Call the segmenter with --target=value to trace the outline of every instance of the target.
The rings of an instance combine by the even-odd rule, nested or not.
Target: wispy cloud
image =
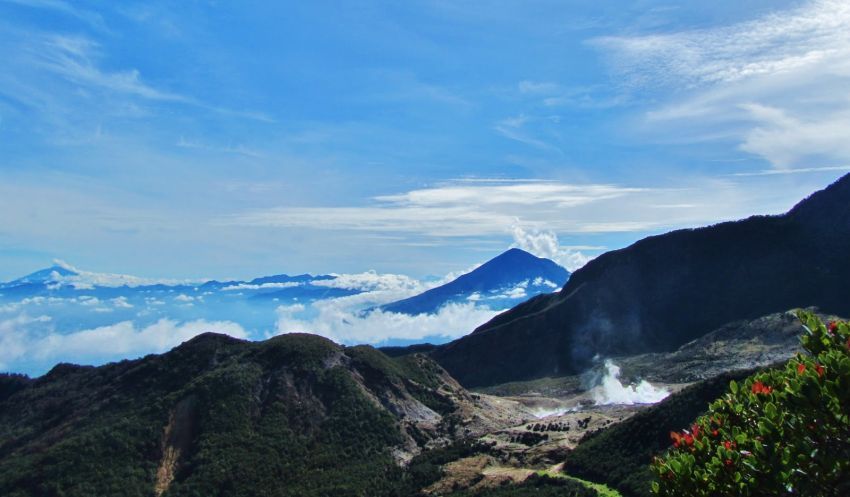
[[[753,181],[734,181],[722,178],[695,178],[675,187],[653,188],[607,184],[575,184],[552,181],[453,182],[391,195],[377,196],[366,206],[313,207],[281,207],[244,212],[215,219],[213,224],[273,228],[298,228],[404,234],[429,237],[480,237],[514,235],[516,225],[529,232],[568,234],[632,233],[698,225],[743,217],[756,213],[778,213],[792,205],[792,200]],[[658,209],[663,207],[668,211],[661,219]],[[801,185],[800,198],[809,192]]]
[[[103,123],[115,118],[146,118],[161,117],[162,109],[192,108],[203,112],[272,124],[275,120],[264,113],[243,109],[233,109],[207,102],[143,75],[139,68],[106,63],[110,58],[109,48],[89,34],[70,34],[33,29],[27,30],[0,23],[0,50],[7,51],[6,69],[0,76],[0,96],[13,103],[19,118],[41,123],[40,131],[52,133],[55,142],[67,142],[67,135],[79,135],[81,127],[98,128],[96,134],[100,136]],[[234,151],[240,153],[252,152],[247,149]]]
[[[850,16],[850,4],[841,0],[814,0],[798,8],[778,12],[753,20],[727,26],[669,33],[638,36],[611,36],[595,38],[591,43],[611,52],[611,61],[637,85],[688,85],[697,86],[736,81],[762,75],[770,75],[798,70],[846,53],[850,36],[846,29]]]
[[[629,102],[628,96],[623,93],[613,93],[601,87],[569,87],[553,82],[539,82],[528,80],[521,80],[516,87],[520,95],[532,99],[536,103],[550,108],[563,107],[574,107],[584,109],[605,109],[625,104]]]
[[[12,4],[25,7],[39,9],[50,10],[74,17],[83,21],[94,28],[105,29],[105,25],[102,16],[94,12],[80,8],[62,0],[0,0],[0,3]]]
[[[123,71],[103,71],[96,62],[100,55],[100,45],[87,38],[80,36],[48,35],[43,38],[35,56],[40,66],[76,84],[139,97],[151,100],[182,102],[191,102],[190,98],[174,93],[158,89],[142,81],[139,71],[135,69]]]
[[[733,176],[743,177],[752,176],[770,176],[779,175],[798,174],[817,173],[839,171],[850,171],[850,165],[843,166],[835,166],[815,167],[788,169],[770,169],[752,172],[748,172],[734,173]]]
[[[530,131],[526,129],[526,125],[532,120],[527,116],[522,114],[517,116],[503,119],[496,122],[493,129],[501,135],[510,139],[539,149],[563,153],[559,148],[545,141],[534,136]]]
[[[540,227],[552,222],[556,226],[580,232],[586,222],[579,220],[556,220],[565,210],[645,192],[645,189],[602,184],[578,185],[555,182],[513,182],[498,181],[492,184],[464,182],[414,190],[399,194],[374,197],[374,206],[360,207],[310,207],[276,208],[238,214],[217,220],[216,223],[259,226],[362,230],[384,232],[408,232],[439,236],[457,237],[506,234],[519,218],[531,225]],[[641,229],[636,222],[630,229]],[[652,224],[643,224],[643,229]]]
[[[219,146],[207,144],[200,141],[189,140],[182,136],[181,136],[176,144],[179,147],[183,148],[208,151],[210,152],[240,155],[252,158],[261,158],[265,156],[261,152],[253,150],[241,144],[225,146]]]
[[[795,166],[804,157],[822,157],[830,159],[850,159],[850,142],[847,138],[850,134],[850,97],[843,102],[844,107],[817,117],[806,118],[798,115],[795,111],[753,103],[742,106],[749,114],[755,126],[746,133],[744,141],[740,146],[741,150],[761,156],[779,168],[785,169]]]
[[[672,96],[648,113],[649,123],[663,133],[684,125],[690,128],[696,140],[715,134],[717,139],[738,139],[741,150],[763,158],[779,169],[796,167],[808,159],[844,161],[850,158],[846,137],[850,131],[850,100],[846,91],[850,78],[850,4],[842,0],[814,0],[797,7],[735,24],[701,29],[634,36],[611,36],[595,38],[590,43],[605,52],[622,81],[634,91],[660,90]]]
[[[428,207],[467,204],[471,206],[488,205],[531,205],[550,204],[556,208],[567,208],[602,200],[607,200],[645,191],[647,189],[603,184],[570,184],[552,181],[531,182],[523,181],[514,183],[480,184],[473,187],[465,185],[451,185],[415,190],[401,194],[376,197],[376,200],[412,206]]]

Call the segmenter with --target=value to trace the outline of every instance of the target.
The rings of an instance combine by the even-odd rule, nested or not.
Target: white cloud
[[[827,166],[823,167],[804,168],[786,169],[770,169],[753,172],[739,173],[732,174],[735,176],[743,177],[748,176],[767,176],[793,174],[803,174],[817,172],[846,171],[850,171],[850,166]]]
[[[123,296],[111,299],[112,304],[116,308],[127,309],[135,307],[128,302],[127,298]]]
[[[850,105],[836,112],[829,113],[815,118],[807,119],[790,115],[788,110],[752,103],[741,106],[750,114],[752,120],[756,126],[747,132],[740,149],[763,157],[779,168],[786,170],[806,157],[821,156],[836,158],[843,160],[850,159],[850,142],[847,138],[850,134]]]
[[[363,273],[349,274],[332,274],[333,279],[312,281],[312,285],[333,288],[356,290],[364,292],[390,292],[413,293],[418,292],[423,290],[423,284],[419,281],[406,275],[394,274],[380,274],[372,270]]]
[[[524,284],[520,284],[509,290],[503,294],[498,296],[501,297],[513,299],[525,298],[527,295],[526,291],[527,289],[527,281],[525,281]]]
[[[577,250],[568,247],[564,247],[559,244],[557,235],[551,231],[527,230],[518,225],[513,225],[512,230],[515,246],[536,256],[549,259],[572,271],[581,267],[593,258],[588,256]]]
[[[542,277],[537,277],[532,282],[533,286],[547,286],[554,289],[559,287],[557,284],[549,280],[547,280]]]
[[[336,229],[383,232],[417,232],[435,236],[459,237],[503,234],[507,228],[516,223],[518,215],[529,218],[527,224],[540,224],[545,221],[561,218],[561,226],[566,222],[562,217],[565,210],[586,207],[615,199],[646,193],[648,189],[602,184],[589,184],[583,185],[549,181],[498,180],[491,182],[475,182],[463,181],[391,195],[374,197],[375,206],[362,207],[295,207],[264,209],[217,219],[216,224],[234,225]],[[577,231],[581,229],[582,222],[568,221],[571,229]]]
[[[464,304],[448,304],[433,314],[421,314],[413,316],[377,310],[364,313],[350,309],[345,306],[329,305],[320,307],[318,315],[311,318],[304,318],[299,316],[304,310],[303,306],[282,306],[278,308],[277,334],[296,332],[307,332],[317,334],[343,344],[364,343],[380,343],[389,339],[402,339],[417,340],[435,336],[452,339],[466,334],[492,318],[500,312],[478,307],[471,303]]]
[[[524,181],[516,180],[512,182],[505,180],[492,183],[480,182],[476,184],[448,184],[437,187],[414,190],[401,194],[376,197],[376,200],[403,206],[430,207],[454,207],[460,205],[483,206],[496,206],[511,205],[518,206],[543,204],[562,209],[584,205],[595,202],[617,198],[646,191],[646,189],[605,184],[572,184],[554,181]]]
[[[345,344],[364,343],[379,343],[389,339],[419,339],[436,336],[451,339],[468,333],[500,312],[468,303],[446,305],[433,314],[411,315],[381,311],[378,306],[409,297],[453,279],[456,275],[452,274],[443,279],[426,284],[402,275],[370,273],[338,275],[336,279],[315,282],[334,287],[356,289],[364,292],[355,295],[312,302],[309,307],[299,304],[281,306],[277,308],[278,317],[275,334],[294,332],[307,332],[317,334]]]
[[[687,84],[697,86],[736,81],[762,75],[772,75],[801,69],[846,52],[850,35],[846,29],[850,16],[850,4],[843,0],[815,0],[793,9],[772,13],[753,20],[725,26],[669,33],[634,36],[612,36],[596,38],[591,43],[611,51],[612,62],[636,83],[674,85]]]
[[[850,148],[846,139],[850,130],[850,62],[850,4],[844,0],[812,0],[796,7],[731,25],[670,33],[596,38],[592,43],[608,53],[615,69],[633,90],[660,89],[672,98],[661,99],[662,105],[648,113],[648,124],[662,136],[690,134],[693,141],[733,139],[739,141],[741,150],[763,158],[777,168],[806,167],[806,161],[845,162],[850,159]]]
[[[111,325],[77,332],[65,335],[52,334],[38,340],[34,345],[33,356],[40,359],[70,358],[76,361],[96,361],[104,357],[128,357],[151,353],[163,352],[197,335],[210,331],[224,333],[237,338],[247,338],[247,334],[241,326],[235,323],[223,321],[211,322],[200,320],[183,323],[168,319],[163,319],[143,328],[137,328],[133,322],[126,321]]]
[[[88,295],[83,295],[78,298],[79,303],[84,306],[90,306],[92,307],[101,305],[101,300],[96,297]]]
[[[15,317],[3,320],[0,320],[0,371],[9,370],[11,372],[13,363],[20,358],[25,357],[31,352],[28,346],[28,335],[26,330],[33,328],[41,328],[45,323],[49,323],[52,319],[48,316],[42,316],[32,317],[24,313]]]
[[[825,186],[822,178],[794,184],[780,184],[774,189],[768,176],[757,180],[750,178],[692,176],[665,187],[626,186],[607,184],[577,184],[554,181],[495,180],[459,181],[374,198],[369,206],[315,207],[283,207],[249,211],[213,220],[216,225],[264,228],[295,228],[325,230],[348,230],[358,232],[439,238],[502,237],[511,233],[513,226],[520,225],[525,230],[578,236],[605,233],[659,232],[675,228],[693,227],[760,214],[772,214],[784,212],[815,189]],[[585,261],[580,254],[559,254],[559,260],[569,268],[579,267]],[[658,208],[677,206],[660,216]]]
[[[58,362],[67,362],[87,364],[99,364],[107,361],[140,356],[149,353],[161,353],[204,332],[219,332],[238,338],[247,338],[247,332],[238,324],[227,321],[211,321],[197,320],[183,323],[168,319],[162,319],[148,326],[140,327],[130,321],[64,334],[57,333],[43,326],[51,320],[46,316],[31,318],[25,314],[17,317],[0,322],[0,369],[36,369],[45,370]]]

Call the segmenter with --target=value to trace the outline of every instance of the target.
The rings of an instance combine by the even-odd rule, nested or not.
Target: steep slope
[[[450,282],[409,298],[381,306],[384,311],[409,314],[433,313],[448,303],[474,300],[494,308],[506,308],[542,293],[549,293],[564,285],[571,273],[551,260],[540,258],[522,250],[515,248],[503,253],[468,273],[464,274]]]
[[[34,495],[55,496],[186,496],[201,495],[240,496],[399,495],[405,482],[400,465],[426,446],[439,445],[466,434],[484,433],[494,424],[522,422],[521,408],[468,394],[435,363],[421,355],[392,360],[369,346],[345,348],[313,335],[285,335],[262,342],[243,342],[222,335],[204,334],[162,355],[96,367],[60,365],[44,376],[33,380],[0,374],[0,495],[14,497]]]
[[[467,336],[433,350],[432,356],[465,386],[477,386],[581,371],[595,354],[624,355],[657,351],[669,351],[727,323],[800,307],[816,306],[826,313],[850,315],[850,299],[841,289],[850,276],[850,174],[803,201],[782,216],[760,216],[699,229],[681,230],[644,239],[624,249],[604,254],[574,273],[559,294],[539,296],[493,319]]]

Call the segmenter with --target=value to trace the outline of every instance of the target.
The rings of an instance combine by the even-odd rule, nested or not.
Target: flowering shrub
[[[798,315],[806,330],[800,341],[808,354],[793,358],[783,367],[757,373],[739,384],[732,380],[726,394],[711,404],[708,413],[698,419],[689,429],[671,433],[672,446],[664,457],[655,459],[651,467],[657,479],[652,484],[653,493],[663,496],[754,496],[771,495],[850,496],[850,327],[847,322],[825,324],[811,313],[800,311]]]

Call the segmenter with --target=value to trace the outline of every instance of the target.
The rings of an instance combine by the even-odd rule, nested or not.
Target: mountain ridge
[[[0,374],[0,494],[11,497],[35,495],[125,495],[129,496],[258,495],[317,496],[332,495],[404,495],[401,465],[426,447],[439,447],[463,436],[485,433],[498,423],[522,423],[527,413],[517,404],[468,393],[433,361],[422,355],[393,359],[368,346],[343,347],[314,334],[287,334],[256,343],[215,333],[202,333],[166,353],[94,367],[60,364],[38,379]]]
[[[457,379],[467,387],[578,372],[597,354],[620,355],[671,350],[730,321],[752,318],[797,307],[818,307],[825,312],[847,316],[850,304],[840,293],[841,282],[850,277],[850,262],[844,254],[850,253],[850,175],[846,175],[825,189],[808,196],[783,215],[757,216],[695,229],[680,230],[645,238],[625,248],[605,253],[575,272],[559,293],[537,297],[495,317],[466,336],[434,349],[430,354]]]

